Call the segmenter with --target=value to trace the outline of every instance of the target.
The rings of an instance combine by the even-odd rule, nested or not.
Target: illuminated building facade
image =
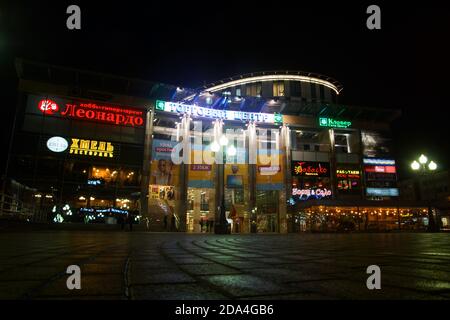
[[[55,212],[67,205],[77,213],[79,219],[112,223],[123,213],[133,211],[139,220],[145,219],[151,230],[166,230],[193,232],[211,232],[224,212],[232,233],[324,231],[359,231],[425,228],[427,219],[420,204],[399,202],[395,159],[391,153],[389,123],[400,114],[394,110],[339,105],[338,98],[343,86],[335,80],[321,75],[299,72],[271,72],[248,74],[212,83],[196,90],[63,68],[56,68],[22,61],[17,65],[21,85],[9,176],[32,189],[38,217],[54,218]]]

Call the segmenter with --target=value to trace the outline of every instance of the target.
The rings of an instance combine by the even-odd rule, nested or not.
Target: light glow
[[[417,161],[413,161],[411,164],[411,168],[414,170],[419,170],[420,166],[420,165]]]
[[[235,156],[237,152],[236,148],[234,146],[230,146],[229,148],[228,146],[227,153],[230,156]]]
[[[419,162],[422,164],[428,163],[427,162],[428,160],[426,156],[422,154],[419,158]]]
[[[218,152],[220,149],[220,145],[216,142],[218,141],[213,141],[215,142],[211,143],[211,151],[214,152]]]
[[[322,85],[329,88],[334,91],[339,96],[339,91],[337,87],[331,83],[327,81],[312,77],[297,75],[264,75],[262,76],[258,76],[241,79],[234,80],[223,84],[218,85],[205,89],[205,91],[214,92],[224,90],[224,89],[240,85],[257,82],[276,81],[296,81],[312,83]]]
[[[428,168],[433,171],[434,170],[438,169],[437,168],[437,164],[435,162],[431,161],[428,165]]]
[[[219,140],[220,145],[224,146],[228,144],[228,138],[224,135],[222,135]]]

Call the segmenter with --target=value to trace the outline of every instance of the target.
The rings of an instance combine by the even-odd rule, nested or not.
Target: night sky
[[[336,4],[318,1],[272,2],[252,1],[200,2],[144,1],[106,2],[93,5],[89,2],[74,0],[51,3],[31,2],[27,5],[11,1],[0,5],[0,48],[2,111],[1,123],[3,140],[2,151],[7,149],[17,94],[17,80],[13,62],[16,56],[41,62],[121,75],[194,88],[209,82],[234,75],[263,70],[300,70],[321,73],[336,78],[345,86],[339,101],[343,104],[402,109],[403,116],[392,124],[396,147],[395,155],[400,167],[400,178],[408,177],[408,165],[415,156],[425,153],[439,164],[441,169],[447,169],[449,164],[448,90],[450,65],[450,12],[438,3],[426,2],[419,5],[404,1],[393,6],[377,2]],[[66,29],[66,7],[74,3],[81,7],[82,28],[79,32]],[[380,4],[382,15],[382,30],[368,30],[366,26],[366,7],[371,4]]]

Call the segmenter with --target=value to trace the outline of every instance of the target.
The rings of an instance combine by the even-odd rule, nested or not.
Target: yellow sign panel
[[[70,154],[76,154],[92,156],[105,157],[113,158],[114,146],[109,142],[93,140],[86,140],[82,139],[72,138],[72,142],[70,148]]]

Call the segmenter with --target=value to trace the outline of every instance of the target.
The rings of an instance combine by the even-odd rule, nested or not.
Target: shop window
[[[321,177],[293,176],[292,179],[292,191],[291,195],[294,201],[318,200],[322,199],[331,198],[332,194],[331,189],[330,177]]]
[[[203,211],[209,211],[209,200],[208,193],[204,191],[202,193],[201,191],[200,202],[200,210]]]

